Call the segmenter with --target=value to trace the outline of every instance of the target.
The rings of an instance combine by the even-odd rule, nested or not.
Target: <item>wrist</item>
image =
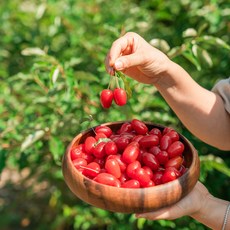
[[[205,201],[202,202],[200,209],[195,212],[192,214],[190,214],[190,216],[198,221],[211,228],[212,229],[218,229],[218,230],[222,228],[222,226],[226,226],[225,229],[228,229],[229,227],[228,219],[225,220],[226,216],[226,211],[228,207],[229,203],[229,202],[226,201],[215,197],[211,195],[210,195],[206,197]]]
[[[202,196],[201,197],[199,205],[196,210],[189,215],[191,217],[194,219],[198,220],[201,219],[205,219],[207,218],[207,214],[210,212],[209,207],[210,209],[210,204],[215,197],[214,198],[211,194],[207,194]]]

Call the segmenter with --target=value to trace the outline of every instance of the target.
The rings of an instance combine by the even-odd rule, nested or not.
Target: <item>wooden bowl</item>
[[[189,193],[193,188],[198,180],[200,171],[200,161],[196,150],[190,142],[183,136],[179,133],[182,143],[183,141],[185,147],[184,156],[187,163],[188,169],[182,176],[175,180],[167,183],[146,188],[119,188],[98,183],[82,175],[74,166],[70,157],[70,151],[72,147],[84,142],[87,136],[93,135],[92,128],[77,135],[72,141],[68,147],[64,155],[62,165],[62,169],[65,181],[72,192],[79,198],[85,202],[96,207],[106,210],[123,213],[139,213],[148,212],[171,205],[177,202]],[[124,122],[122,122],[113,122],[103,124],[110,127],[115,132]],[[161,125],[145,122],[149,129],[155,127],[162,130],[166,127]]]

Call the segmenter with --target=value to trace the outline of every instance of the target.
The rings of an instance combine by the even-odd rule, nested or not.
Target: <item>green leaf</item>
[[[51,82],[53,86],[56,82],[58,78],[59,74],[60,71],[58,67],[55,67],[51,72]]]
[[[28,47],[21,51],[21,54],[25,56],[34,56],[32,55],[39,56],[44,56],[46,55],[45,51],[41,49],[38,47]]]
[[[197,31],[193,28],[188,28],[184,31],[183,32],[182,36],[185,38],[190,37],[196,37],[197,35]]]
[[[138,218],[137,221],[137,225],[138,229],[144,229],[144,226],[147,220],[144,218]]]
[[[197,70],[199,70],[200,72],[201,68],[200,64],[197,58],[195,58],[193,54],[190,50],[186,50],[186,51],[182,53],[182,57],[183,56],[187,59],[193,64],[196,66]]]
[[[99,143],[104,142],[108,142],[112,140],[109,138],[99,138],[97,142],[95,144],[96,147]]]
[[[34,143],[39,140],[45,135],[45,131],[43,130],[36,130],[33,134],[29,134],[22,143],[21,146],[20,151],[22,152],[28,148],[34,144],[32,143]]]
[[[228,50],[230,50],[230,45],[229,45],[223,40],[217,37],[206,35],[204,36],[203,36],[196,40],[199,40],[197,41],[208,43],[212,45],[219,46]]]
[[[201,53],[201,55],[204,61],[211,67],[213,64],[213,62],[208,52],[208,51],[203,49]]]
[[[52,136],[49,141],[49,149],[52,154],[53,157],[56,163],[59,165],[61,164],[61,156],[64,154],[65,150],[64,144],[62,142],[58,137]]]
[[[165,53],[166,53],[170,50],[170,46],[169,46],[168,42],[163,39],[159,39],[155,38],[151,40],[150,41],[149,43],[153,46],[159,49]]]
[[[197,60],[201,60],[201,59],[205,61],[205,63],[209,65],[211,67],[213,64],[213,62],[210,55],[209,55],[208,51],[202,48],[196,44],[195,43],[192,47],[192,49],[191,49],[193,54],[196,59],[197,57]]]
[[[75,71],[74,73],[74,77],[75,76],[77,80],[82,80],[90,82],[99,82],[98,76],[97,78],[94,74],[93,74],[89,72],[83,71]]]
[[[229,178],[230,176],[230,169],[225,163],[222,158],[218,157],[215,156],[210,154],[211,155],[204,156],[200,156],[200,159],[201,163],[205,165],[205,167],[209,169],[210,170],[215,169],[224,174],[228,176]]]
[[[128,81],[126,76],[121,72],[120,71],[116,71],[116,73],[117,77],[121,78],[124,84],[124,88],[127,94],[129,100],[132,96],[132,91],[130,87],[130,85]]]
[[[82,62],[82,58],[80,58],[72,57],[69,61],[65,62],[65,64],[64,65],[66,69],[69,68],[73,67],[81,63]]]

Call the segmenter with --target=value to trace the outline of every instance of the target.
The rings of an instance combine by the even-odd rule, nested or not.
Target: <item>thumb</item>
[[[115,70],[120,70],[118,71],[122,70],[127,69],[131,67],[138,66],[136,65],[140,65],[142,64],[140,59],[141,58],[137,56],[139,55],[133,54],[129,54],[131,55],[127,55],[119,57],[115,62],[114,65]]]

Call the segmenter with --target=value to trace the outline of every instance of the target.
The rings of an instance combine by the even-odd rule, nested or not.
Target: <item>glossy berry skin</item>
[[[151,154],[157,155],[160,151],[161,153],[161,149],[157,146],[151,146],[153,147],[149,148],[148,152],[153,153]]]
[[[116,143],[112,141],[110,141],[106,143],[104,147],[105,153],[108,155],[116,155],[118,151],[118,149]]]
[[[117,178],[120,178],[121,174],[121,170],[118,162],[114,159],[107,159],[105,164],[105,168],[107,172],[111,174]]]
[[[169,168],[165,170],[161,179],[162,181],[162,183],[166,183],[174,180],[177,179],[178,175],[177,174],[173,168]]]
[[[172,158],[166,162],[168,163],[165,164],[165,168],[173,167],[177,169],[180,169],[182,165],[183,161],[183,158],[181,156],[177,156],[173,158]]]
[[[156,128],[152,128],[149,132],[149,134],[156,135],[160,138],[159,139],[162,137],[162,133],[161,133],[160,129]]]
[[[153,177],[153,172],[150,167],[146,166],[141,167],[146,171],[150,178],[151,180]]]
[[[73,164],[75,167],[76,168],[79,170],[83,169],[80,167],[82,166],[84,167],[87,166],[87,161],[83,158],[78,158],[74,160],[73,159]]]
[[[162,137],[160,141],[160,149],[163,150],[167,150],[170,145],[171,145],[172,141],[173,140],[169,137],[171,136],[166,135],[162,136]]]
[[[161,165],[165,165],[168,161],[169,159],[168,152],[163,150],[161,151],[155,155],[158,161]]]
[[[131,122],[131,124],[136,133],[141,135],[145,135],[148,131],[148,129],[144,122],[141,121],[137,119],[133,119]]]
[[[108,126],[102,125],[98,125],[100,126],[95,127],[95,132],[98,133],[103,133],[107,136],[105,137],[110,137],[112,135],[112,131]]]
[[[88,164],[94,161],[95,158],[94,155],[86,153],[82,153],[82,158],[86,160]]]
[[[140,139],[139,142],[140,146],[145,148],[149,148],[153,146],[155,146],[159,144],[159,137],[156,135],[145,135],[147,136],[142,136],[144,137]]]
[[[141,168],[141,166],[140,162],[136,160],[136,161],[133,162],[127,165],[126,172],[126,173],[130,178],[134,178],[135,173],[134,173],[137,168]]]
[[[162,171],[164,170],[160,170],[156,171],[153,175],[152,180],[154,181],[155,185],[163,184],[162,183],[162,177],[164,172]]]
[[[151,180],[149,175],[148,174],[145,170],[146,169],[141,168],[137,168],[135,171],[135,173],[133,177],[133,179],[138,180],[142,188],[143,187],[147,187],[150,181]]]
[[[125,182],[120,186],[123,188],[140,188],[140,182],[137,180],[132,179],[130,180],[129,180]]]
[[[115,88],[113,92],[113,96],[115,103],[119,106],[124,106],[127,102],[127,95],[125,90],[121,88],[117,88],[116,89]]]
[[[128,145],[130,142],[129,138],[125,136],[121,136],[114,141],[116,144],[119,151],[123,151]]]
[[[138,146],[133,144],[132,145],[128,145],[125,149],[122,155],[122,159],[125,163],[129,164],[133,162],[138,158],[140,151]]]
[[[115,159],[118,163],[120,167],[122,173],[125,171],[127,166],[125,162],[122,161],[121,156],[122,155],[118,154],[116,155],[109,155],[107,159]]]
[[[91,153],[91,152],[93,149],[96,142],[96,139],[94,137],[90,136],[86,138],[85,143],[85,147],[84,148],[86,153]]]
[[[107,138],[107,137],[104,133],[100,132],[98,133],[97,133],[95,137],[96,141],[97,141],[102,138]]]
[[[81,145],[83,144],[79,145],[76,147],[72,149],[71,148],[70,156],[72,161],[80,157],[82,157],[83,153],[83,145]]]
[[[126,123],[123,123],[119,131],[118,132],[119,134],[126,133],[130,133],[132,130],[132,125],[128,122],[124,122]]]
[[[159,163],[157,159],[153,154],[146,152],[144,154],[143,152],[142,159],[143,163],[147,166],[151,168],[152,170],[156,171],[159,167]]]
[[[93,162],[89,163],[86,167],[85,166],[83,171],[82,174],[88,177],[93,177],[97,176],[100,172],[100,168],[99,164],[95,162]]]
[[[101,92],[100,96],[100,100],[102,107],[107,109],[110,108],[111,104],[112,106],[113,96],[113,91],[109,89],[103,89]]]
[[[179,141],[180,138],[178,133],[174,130],[172,130],[166,133],[167,136],[171,136],[170,137],[172,141],[172,142]]]
[[[183,143],[179,141],[176,141],[174,142],[169,146],[167,151],[169,155],[170,159],[171,158],[182,155],[182,154],[184,150],[184,145]]]
[[[121,187],[121,182],[114,176],[108,173],[101,173],[97,175],[94,179],[94,181],[98,182],[99,183],[112,186],[117,187]]]
[[[104,149],[106,142],[101,142],[99,143],[94,147],[92,151],[94,156],[98,158],[102,158],[106,155],[105,151],[105,147]]]

